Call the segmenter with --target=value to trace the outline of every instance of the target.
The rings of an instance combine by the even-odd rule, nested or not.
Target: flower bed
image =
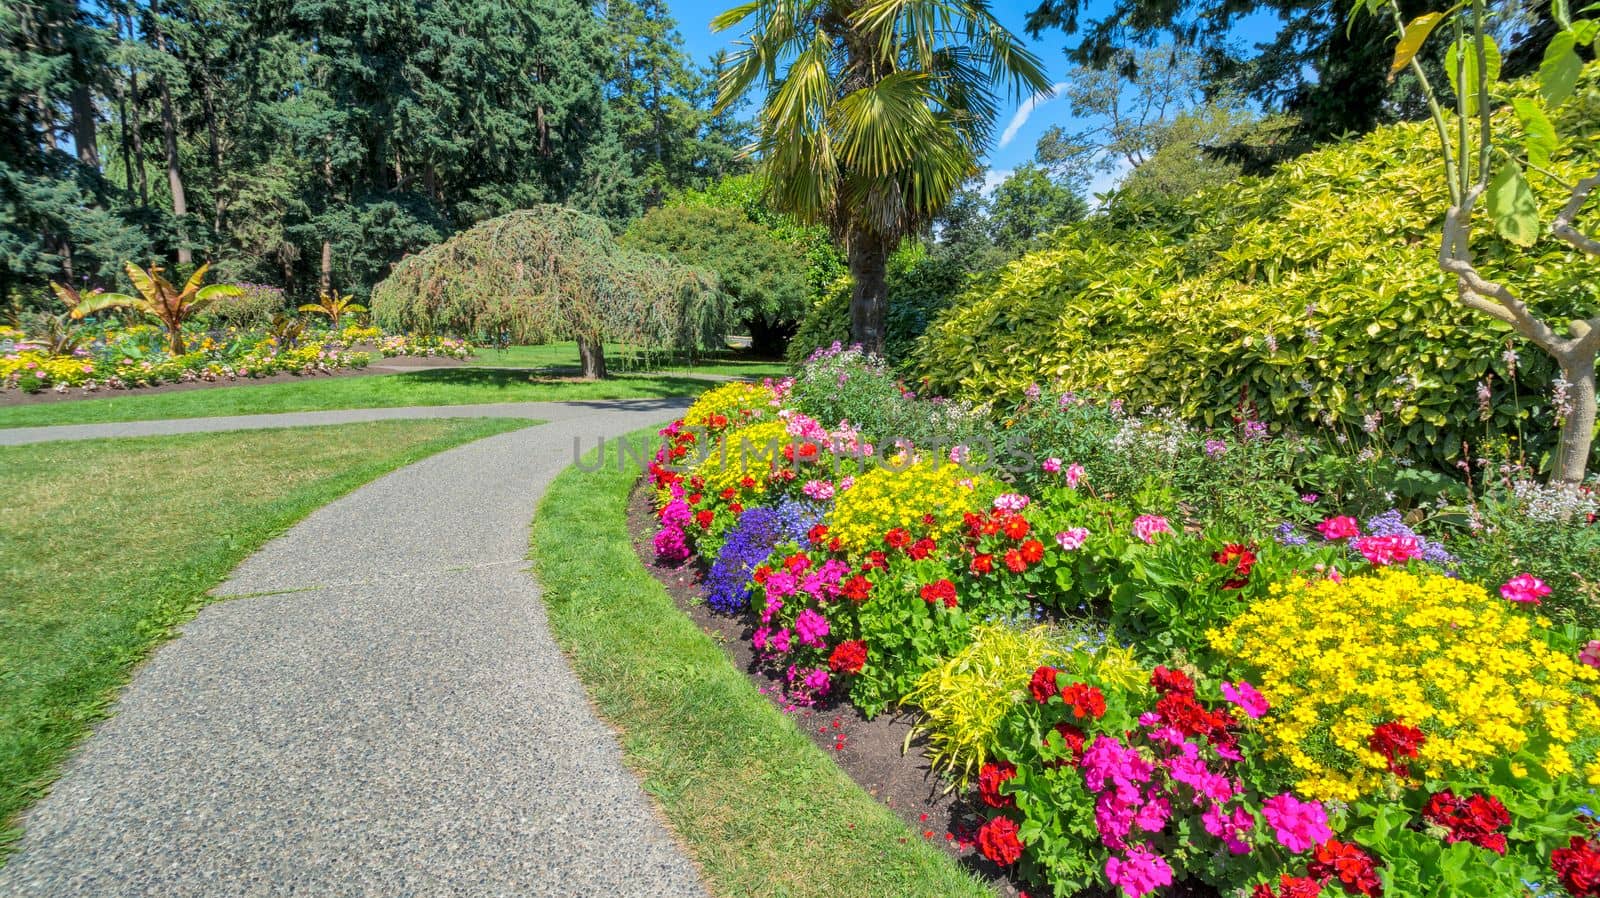
[[[1526,881],[1579,896],[1600,894],[1600,852],[1585,803],[1600,774],[1600,708],[1595,704],[1600,648],[1582,622],[1584,570],[1569,578],[1500,565],[1504,556],[1540,561],[1483,515],[1529,515],[1511,487],[1497,494],[1417,473],[1398,460],[1348,458],[1246,419],[1215,433],[1033,389],[1015,405],[979,410],[887,392],[875,361],[838,349],[817,356],[795,380],[715,389],[670,428],[648,476],[657,496],[657,555],[708,564],[708,604],[747,621],[757,662],[780,678],[794,706],[848,700],[870,716],[905,701],[922,709],[933,760],[990,809],[976,849],[1026,883],[1064,896],[1107,887],[1138,897],[1180,882],[1255,896],[1526,894]],[[1550,521],[1545,538],[1589,552],[1598,535],[1583,513]],[[906,447],[888,427],[921,409],[940,424]],[[1030,441],[982,440],[981,419]],[[854,389],[877,400],[851,404]]]

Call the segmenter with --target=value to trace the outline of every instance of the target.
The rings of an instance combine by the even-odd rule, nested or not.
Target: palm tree
[[[318,303],[301,305],[298,311],[324,315],[330,319],[330,328],[337,330],[340,321],[345,315],[368,311],[365,306],[354,302],[354,296],[349,294],[341,295],[335,289],[319,292],[319,299]]]
[[[130,262],[125,264],[125,271],[138,292],[138,296],[110,293],[92,294],[83,298],[74,307],[72,313],[76,318],[109,308],[130,308],[158,319],[166,330],[170,353],[175,356],[186,353],[182,327],[199,313],[220,299],[239,295],[243,291],[232,285],[202,286],[210,263],[202,264],[191,276],[181,290],[162,276],[163,268],[154,262],[146,271]]]
[[[826,221],[844,243],[854,281],[851,308],[851,338],[870,350],[882,353],[886,304],[886,262],[901,240],[927,223],[945,206],[960,183],[976,171],[976,160],[987,147],[998,110],[995,86],[1005,82],[1016,97],[1049,90],[1041,61],[991,15],[985,0],[753,0],[715,17],[712,27],[721,32],[750,19],[746,45],[732,56],[719,78],[718,110],[729,108],[759,83],[765,90],[756,144],[773,204],[807,222]]]

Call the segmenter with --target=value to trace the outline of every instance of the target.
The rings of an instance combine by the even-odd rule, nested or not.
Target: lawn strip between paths
[[[842,898],[846,896],[989,896],[993,894],[941,850],[926,844],[889,810],[860,788],[764,697],[716,644],[679,611],[660,584],[638,563],[627,528],[626,505],[639,468],[619,465],[614,447],[599,471],[569,468],[549,487],[533,526],[533,556],[554,632],[601,712],[619,729],[626,755],[719,895]],[[641,430],[632,437],[643,442],[654,434]]]
[[[71,748],[109,707],[134,666],[209,600],[208,594],[243,558],[311,512],[370,480],[451,447],[537,423],[524,418],[403,420],[314,428],[46,443],[0,449],[0,508],[9,534],[0,544],[0,653],[7,671],[0,684],[0,808],[6,846],[17,837],[17,814],[49,787]]]

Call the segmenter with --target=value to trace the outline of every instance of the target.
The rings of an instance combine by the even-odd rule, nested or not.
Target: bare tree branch
[[[1600,187],[1600,173],[1581,181],[1574,187],[1567,203],[1556,217],[1552,225],[1552,233],[1581,251],[1593,255],[1600,256],[1600,240],[1587,236],[1576,228],[1573,223],[1591,193],[1596,187]]]
[[[1553,355],[1560,356],[1573,350],[1579,340],[1562,338],[1542,320],[1536,317],[1516,293],[1503,284],[1485,279],[1473,263],[1469,243],[1468,225],[1475,205],[1485,190],[1484,184],[1476,184],[1468,191],[1460,205],[1453,205],[1448,208],[1443,227],[1439,258],[1440,268],[1458,278],[1459,298],[1463,305],[1508,324],[1521,334]]]

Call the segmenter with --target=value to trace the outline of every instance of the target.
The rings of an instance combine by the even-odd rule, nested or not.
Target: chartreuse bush
[[[1291,426],[1327,425],[1352,432],[1379,428],[1399,453],[1446,462],[1488,435],[1522,433],[1533,460],[1554,441],[1550,388],[1554,367],[1504,328],[1458,306],[1453,282],[1437,268],[1439,222],[1447,200],[1430,124],[1381,128],[1358,141],[1332,146],[1285,164],[1272,175],[1193,195],[1157,221],[1125,213],[1117,208],[1057,232],[1052,248],[1028,254],[948,308],[919,343],[917,366],[937,390],[978,398],[1020,390],[1034,382],[1104,390],[1135,407],[1161,405],[1209,423],[1223,422],[1245,402],[1269,420]],[[1525,250],[1486,236],[1474,247],[1481,265],[1539,304],[1545,318],[1563,321],[1600,302],[1600,262],[1579,257],[1565,244],[1547,236]],[[1600,66],[1590,65],[1574,99],[1561,107],[1557,131],[1566,137],[1550,168],[1572,182],[1593,171],[1600,153]],[[1490,397],[1480,409],[1480,384]],[[1507,350],[1522,356],[1514,368]]]

